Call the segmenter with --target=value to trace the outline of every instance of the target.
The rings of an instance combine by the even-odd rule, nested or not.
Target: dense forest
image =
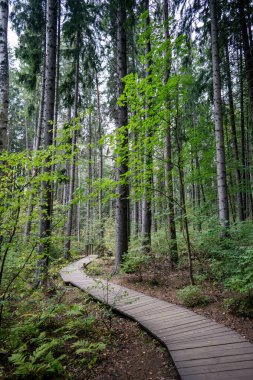
[[[145,275],[151,271],[153,287],[159,283],[161,277],[184,276],[184,283],[178,286],[183,302],[188,306],[213,302],[204,292],[209,286],[219,290],[222,304],[227,311],[248,319],[253,317],[253,63],[253,1],[247,0],[0,0],[0,316],[2,347],[0,351],[0,377],[7,378],[68,378],[64,355],[58,345],[65,345],[88,369],[96,365],[97,355],[106,347],[99,335],[92,344],[80,340],[85,307],[63,303],[62,285],[58,275],[60,268],[81,255],[95,254],[110,261],[110,277],[137,273],[137,282],[145,282]],[[94,318],[88,315],[85,320],[85,331],[94,328]],[[103,260],[99,264],[91,266],[90,273],[99,274],[100,266],[106,265]],[[10,31],[17,36],[17,46],[13,47],[9,37]],[[51,321],[61,315],[61,325]],[[64,331],[64,338],[58,338],[59,331]],[[165,294],[172,284],[162,289]],[[76,325],[70,326],[74,317]]]

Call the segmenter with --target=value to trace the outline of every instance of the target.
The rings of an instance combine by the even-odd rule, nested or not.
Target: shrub
[[[204,293],[200,286],[193,285],[189,285],[181,289],[177,292],[177,295],[179,299],[185,306],[190,307],[196,306],[199,305],[205,305],[209,303],[209,298]]]
[[[231,297],[224,300],[224,306],[230,313],[241,316],[252,318],[253,316],[253,301],[252,299],[248,297],[236,298]]]
[[[121,266],[122,271],[128,274],[135,273],[137,273],[139,277],[139,280],[142,281],[142,277],[143,271],[152,258],[146,254],[142,253],[141,250],[137,250],[139,251],[130,251],[126,256],[124,261]]]

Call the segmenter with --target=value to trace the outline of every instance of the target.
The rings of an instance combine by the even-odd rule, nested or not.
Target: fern
[[[84,309],[83,305],[79,304],[74,304],[76,305],[72,305],[68,311],[66,312],[66,316],[80,316],[84,314]]]
[[[80,347],[75,350],[76,354],[90,353],[94,353],[99,351],[103,351],[106,347],[106,345],[102,342],[92,343],[88,343],[90,342],[84,340],[80,340],[72,344],[72,346],[73,348]]]

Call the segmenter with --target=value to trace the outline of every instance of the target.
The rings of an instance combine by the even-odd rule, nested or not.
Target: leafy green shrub
[[[204,293],[200,286],[193,285],[189,285],[181,289],[177,292],[177,295],[179,299],[185,306],[190,307],[196,306],[199,305],[205,305],[209,303],[209,298]]]
[[[207,276],[204,274],[197,274],[199,275],[195,275],[194,278],[197,284],[200,285],[207,279]]]
[[[169,244],[168,234],[166,230],[165,229],[161,229],[154,233],[152,233],[152,250],[155,254],[156,255],[160,256],[162,255],[167,256],[169,253],[169,248],[170,242]]]
[[[139,280],[142,281],[142,279],[143,271],[152,258],[148,255],[141,252],[141,250],[137,250],[139,251],[130,251],[126,256],[124,261],[121,265],[121,268],[123,272],[128,274],[137,273],[139,277]]]
[[[253,318],[253,302],[252,298],[247,297],[239,298],[235,298],[231,297],[224,300],[224,306],[230,313],[241,316]]]
[[[113,218],[109,218],[105,220],[104,225],[104,244],[108,252],[115,252],[115,222]]]

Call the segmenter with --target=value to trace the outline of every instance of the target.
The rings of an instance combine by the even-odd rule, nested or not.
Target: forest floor
[[[152,260],[151,265],[146,265],[140,273],[128,274],[121,273],[110,277],[110,274],[113,272],[114,264],[113,258],[108,257],[98,259],[92,263],[88,270],[90,275],[97,275],[95,277],[110,278],[110,282],[130,288],[171,303],[184,306],[180,301],[177,294],[178,290],[190,284],[187,269],[172,270],[170,264],[167,259],[161,258]],[[202,283],[202,288],[205,294],[210,300],[208,304],[189,308],[197,313],[226,326],[236,331],[247,339],[253,342],[253,319],[246,316],[236,314],[231,312],[225,305],[225,300],[235,296],[232,292],[226,290],[221,286],[210,281],[206,280]]]
[[[98,336],[107,343],[104,351],[98,355],[98,359],[95,365],[90,369],[84,366],[79,366],[75,364],[71,370],[71,378],[77,380],[81,379],[90,380],[173,380],[179,379],[173,363],[167,351],[161,344],[151,337],[134,322],[118,316],[92,300],[89,304],[89,313],[96,316],[96,336]],[[65,297],[65,302],[69,304],[77,304],[83,301],[83,292],[76,288],[70,287]]]
[[[176,370],[168,352],[159,342],[151,337],[134,322],[119,316],[100,303],[95,301],[79,289],[71,286],[63,286],[59,282],[57,293],[44,293],[39,303],[37,298],[29,301],[33,307],[26,304],[24,310],[25,314],[20,313],[16,323],[10,330],[16,329],[15,334],[7,335],[0,350],[0,379],[12,380],[21,378],[28,379],[40,379],[103,380],[178,380],[179,378]],[[91,343],[95,345],[99,342],[105,344],[105,348],[96,352],[88,351],[79,352],[73,348],[73,338],[56,347],[55,354],[63,354],[65,358],[62,362],[65,368],[64,373],[43,373],[43,357],[38,361],[36,366],[28,368],[31,364],[27,363],[19,366],[19,375],[8,359],[13,352],[9,351],[17,338],[16,334],[20,331],[27,338],[22,344],[29,348],[27,358],[35,352],[34,343],[35,339],[27,336],[31,331],[37,330],[39,325],[42,333],[51,338],[56,339],[67,333],[65,329],[72,328],[71,333],[78,336],[79,341]],[[23,319],[34,314],[35,317],[44,313],[49,304],[50,306],[45,313],[50,312],[51,316],[44,320],[43,325],[38,324],[36,328],[32,321],[23,326]],[[53,316],[52,311],[62,306],[68,313],[57,311]],[[17,352],[24,352],[21,346]]]

